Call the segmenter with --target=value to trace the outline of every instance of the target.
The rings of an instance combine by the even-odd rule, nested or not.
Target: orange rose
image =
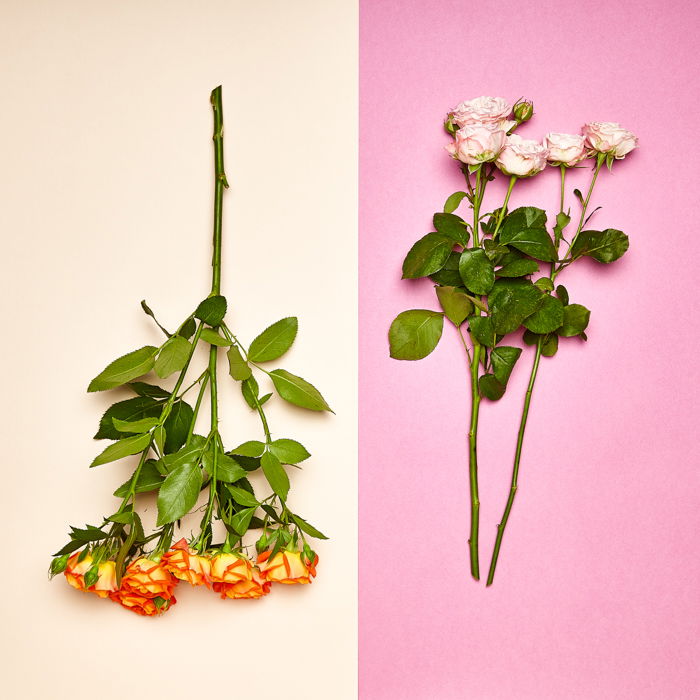
[[[235,583],[229,583],[217,582],[213,583],[213,589],[221,594],[221,599],[252,599],[259,598],[269,593],[271,583],[263,579],[257,567],[251,567],[251,579],[239,581]]]
[[[148,616],[153,616],[161,614],[165,612],[176,603],[176,599],[173,595],[168,599],[158,596],[154,598],[142,596],[123,589],[121,589],[110,594],[110,599],[121,604],[124,607],[139,615]]]
[[[218,583],[234,584],[240,582],[246,582],[252,580],[252,571],[253,565],[249,560],[241,555],[230,553],[220,553],[211,558],[211,581]]]
[[[96,583],[88,588],[88,591],[96,593],[99,597],[106,598],[111,593],[117,590],[116,579],[116,565],[114,561],[104,561],[99,564],[98,571],[98,579]]]
[[[312,578],[316,576],[316,566],[318,562],[318,556],[314,554],[314,559],[310,563],[300,552],[284,550],[277,553],[273,558],[269,559],[271,551],[263,552],[258,558],[262,575],[267,581],[288,584],[293,584],[297,583],[304,584],[310,583]]]
[[[154,598],[159,597],[167,600],[172,598],[177,581],[161,563],[145,558],[140,558],[130,564],[122,578],[121,589],[126,592],[147,598]]]
[[[173,545],[170,550],[164,554],[161,560],[162,565],[177,579],[189,582],[192,586],[203,585],[210,586],[211,562],[207,557],[197,554],[196,550],[190,548],[183,537],[179,542]]]
[[[84,579],[85,574],[92,566],[92,557],[88,553],[80,562],[78,560],[82,552],[77,552],[70,557],[64,570],[64,574],[69,584],[75,588],[82,591],[86,590]]]

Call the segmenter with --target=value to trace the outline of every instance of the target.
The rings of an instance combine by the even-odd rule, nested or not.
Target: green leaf
[[[418,278],[431,275],[441,269],[447,261],[454,243],[439,233],[430,233],[417,241],[407,254],[402,267],[402,278]]]
[[[247,441],[230,451],[232,454],[250,457],[260,457],[265,450],[265,444],[259,441]]]
[[[466,227],[466,224],[462,218],[452,213],[436,213],[433,218],[433,224],[437,232],[454,242],[465,248],[469,240],[469,233]]]
[[[172,472],[178,467],[184,464],[198,464],[202,458],[202,452],[206,443],[206,439],[203,436],[194,434],[186,444],[178,450],[164,456],[162,462],[168,472]]]
[[[242,381],[241,386],[241,391],[244,399],[251,409],[256,409],[257,407],[259,391],[259,386],[257,381],[254,376],[251,375],[248,379]]]
[[[443,329],[443,314],[434,311],[417,309],[402,312],[392,322],[389,332],[390,356],[395,359],[402,360],[416,360],[424,358],[434,350],[441,337]]]
[[[495,345],[495,332],[491,318],[487,316],[472,316],[468,318],[469,330],[472,335],[477,342],[484,346],[491,347]]]
[[[227,483],[234,483],[245,477],[248,472],[231,457],[220,452],[217,456],[217,471],[216,475],[218,480]]]
[[[572,304],[564,307],[563,320],[563,325],[558,330],[559,335],[566,337],[572,337],[580,335],[587,328],[590,318],[590,311],[585,306],[578,304]]]
[[[233,515],[230,521],[231,526],[239,536],[243,536],[247,531],[254,513],[257,507],[247,508],[239,511]]]
[[[261,464],[263,472],[272,489],[283,501],[286,500],[290,485],[288,476],[279,459],[270,452],[266,452],[262,455]]]
[[[153,491],[159,489],[163,482],[164,478],[158,470],[155,459],[148,459],[142,466],[138,476],[135,489],[135,493],[141,493]],[[116,490],[113,495],[119,498],[124,498],[128,493],[134,476],[136,472],[130,478]]]
[[[113,417],[113,423],[116,430],[120,433],[127,433],[136,434],[146,432],[158,425],[160,419],[153,417],[155,418],[145,418],[135,421],[123,421]]]
[[[549,277],[542,277],[535,281],[534,284],[537,288],[544,292],[550,292],[554,290],[554,285],[552,281]]]
[[[289,464],[297,464],[310,457],[310,454],[303,445],[296,441],[291,439],[277,439],[271,443],[270,450],[282,463]]]
[[[192,317],[189,317],[182,325],[176,334],[188,340],[196,331],[196,323]]]
[[[138,381],[129,383],[127,387],[131,388],[138,396],[153,398],[158,399],[170,397],[170,392],[157,385],[153,385],[145,382]]]
[[[485,374],[479,378],[479,390],[481,395],[493,401],[499,400],[505,393],[506,386],[499,381],[493,374]]]
[[[458,271],[459,265],[460,253],[452,250],[443,268],[430,276],[430,279],[438,284],[445,286],[453,286],[458,287],[462,285],[462,281]]]
[[[546,336],[543,342],[542,347],[542,354],[547,357],[551,357],[555,355],[558,349],[558,335],[554,333]]]
[[[147,434],[123,438],[110,445],[93,460],[89,467],[94,467],[120,459],[143,451],[150,444],[151,436]]]
[[[277,359],[281,356],[290,348],[294,341],[297,334],[298,326],[298,322],[296,317],[286,317],[268,327],[252,341],[248,354],[249,359],[254,362],[265,362]]]
[[[493,374],[498,381],[505,386],[508,382],[509,378],[514,367],[522,352],[521,348],[505,346],[497,346],[491,352],[491,363],[493,370]]]
[[[446,201],[444,205],[443,211],[446,213],[452,213],[457,209],[464,198],[467,197],[467,193],[462,191],[458,191],[449,196]]]
[[[194,317],[211,326],[218,326],[225,316],[227,309],[227,302],[224,296],[216,295],[203,300],[198,306],[195,312]]]
[[[235,501],[240,505],[250,508],[256,508],[259,504],[255,496],[245,489],[232,485],[228,484],[227,489]]]
[[[316,411],[332,411],[319,391],[311,384],[305,380],[283,369],[277,369],[270,372],[270,376],[273,382],[275,388],[280,397],[288,402],[300,407]]]
[[[329,539],[325,535],[309,523],[306,520],[295,514],[291,514],[294,521],[301,531],[310,536],[319,539]]]
[[[140,303],[142,309],[147,315],[151,317],[162,332],[169,338],[172,334],[167,331],[159,322],[156,317],[154,313],[148,305],[144,299]]]
[[[192,347],[188,340],[180,336],[173,336],[164,344],[155,361],[155,372],[159,377],[164,378],[175,372],[182,370],[184,367],[190,354]]]
[[[139,396],[118,402],[109,407],[102,417],[94,439],[105,439],[118,440],[125,436],[115,428],[113,420],[117,419],[124,422],[135,422],[147,418],[155,418],[159,416],[162,410],[162,402],[147,396]],[[134,433],[142,432],[138,430]]]
[[[459,267],[459,273],[466,288],[476,294],[482,295],[488,293],[494,284],[495,276],[493,265],[481,248],[471,248],[463,251],[460,258]]]
[[[542,334],[550,333],[556,330],[562,325],[564,318],[564,306],[558,298],[553,296],[544,295],[543,302],[538,310],[523,320],[523,325],[528,329],[535,333]]]
[[[227,347],[233,344],[229,340],[223,337],[216,331],[210,328],[204,328],[199,337],[205,342],[220,347]]]
[[[567,289],[562,285],[557,285],[555,292],[557,296],[562,302],[564,306],[569,305],[569,297]]]
[[[537,261],[526,258],[521,258],[503,266],[499,270],[495,270],[498,277],[519,277],[533,274],[539,270],[539,265]]]
[[[509,245],[539,260],[549,262],[555,261],[557,257],[556,250],[549,234],[544,228],[530,228],[519,231],[506,233],[502,229],[499,233],[498,241],[501,243]]]
[[[451,286],[439,286],[435,288],[436,294],[446,317],[456,326],[460,326],[469,315],[473,313],[474,307],[468,296],[458,288]]]
[[[533,228],[546,229],[547,217],[545,210],[534,207],[519,207],[506,215],[503,220],[500,230],[499,235],[501,235],[505,232],[508,236],[529,229]]]
[[[159,349],[155,346],[145,346],[119,358],[111,363],[98,375],[91,381],[88,387],[88,392],[104,391],[117,387],[149,372],[154,367],[154,358]]]
[[[231,377],[235,380],[240,381],[248,379],[252,373],[251,369],[241,354],[237,346],[232,345],[227,352],[227,356],[229,364],[229,370]]]
[[[487,256],[494,264],[498,264],[506,254],[513,252],[507,246],[501,245],[488,238],[482,240],[483,248]]]
[[[589,256],[602,263],[610,263],[620,258],[629,248],[629,237],[621,231],[614,229],[607,229],[603,231],[596,231],[590,230],[581,232],[573,243],[571,254],[572,258],[577,258],[583,255]]]
[[[536,311],[543,302],[543,295],[533,284],[528,281],[520,279],[503,279],[497,281],[489,295],[488,302],[494,326],[495,333],[499,335],[505,335],[516,330],[524,319]]]
[[[181,464],[167,476],[158,493],[157,506],[158,510],[157,527],[176,521],[188,513],[196,503],[202,484],[202,472],[196,464]]]
[[[184,445],[189,431],[189,427],[194,415],[194,411],[190,405],[184,401],[180,400],[174,403],[171,411],[164,424],[166,433],[165,452],[170,453],[177,451]]]

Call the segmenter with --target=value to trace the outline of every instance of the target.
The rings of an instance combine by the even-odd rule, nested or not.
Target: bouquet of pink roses
[[[524,350],[508,342],[517,332],[526,345],[534,346],[531,370],[519,427],[510,488],[503,516],[497,530],[487,583],[492,583],[505,529],[516,496],[523,439],[534,385],[542,358],[556,355],[561,337],[585,339],[591,312],[583,305],[571,302],[566,288],[557,282],[561,271],[585,256],[605,265],[618,259],[628,250],[628,237],[616,228],[597,230],[586,227],[594,212],[589,209],[593,190],[604,163],[611,171],[614,161],[623,158],[638,145],[636,136],[613,121],[586,123],[580,134],[548,133],[541,142],[520,137],[515,130],[533,116],[533,103],[522,99],[512,105],[502,98],[482,97],[461,103],[448,113],[444,126],[452,139],[445,149],[460,164],[467,190],[452,193],[432,220],[435,230],[415,242],[403,262],[403,279],[431,278],[442,311],[415,309],[401,312],[392,323],[389,333],[391,358],[416,361],[432,353],[441,338],[445,316],[455,326],[469,362],[471,386],[471,412],[469,432],[469,471],[471,514],[469,547],[472,577],[479,580],[479,504],[477,454],[477,433],[481,399],[498,400],[505,394],[511,372]],[[560,206],[551,226],[545,210],[530,205],[508,210],[511,193],[519,180],[540,174],[550,165],[560,170]],[[573,192],[579,210],[575,227],[566,200],[566,177],[569,169],[591,163],[592,175],[585,197],[577,188]],[[487,186],[500,173],[508,179],[504,202],[489,212],[484,204]],[[455,213],[465,200],[470,210],[465,219]]]

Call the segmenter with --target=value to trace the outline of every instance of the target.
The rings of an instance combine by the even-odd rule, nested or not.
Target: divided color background
[[[698,413],[698,288],[697,177],[700,152],[696,121],[700,106],[696,37],[700,10],[691,2],[490,2],[364,0],[361,4],[360,383],[360,696],[365,700],[671,700],[699,697],[700,560],[698,554],[700,467],[696,445]],[[504,541],[496,581],[490,590],[469,580],[467,550],[468,491],[466,469],[467,373],[454,329],[447,328],[435,353],[418,363],[390,361],[385,333],[394,315],[407,308],[438,308],[429,283],[400,282],[400,264],[411,243],[431,229],[431,217],[451,192],[463,188],[462,176],[443,150],[442,116],[458,101],[483,94],[534,99],[536,116],[521,133],[538,138],[548,131],[577,131],[586,120],[618,120],[640,136],[640,150],[602,176],[595,195],[595,227],[620,227],[632,237],[628,256],[610,267],[584,264],[559,276],[574,298],[593,310],[588,343],[562,342],[558,356],[542,362],[525,443],[520,489]],[[486,566],[508,488],[518,417],[531,357],[526,353],[501,404],[484,404],[480,423],[482,568]],[[557,172],[515,187],[512,205],[539,203],[556,208]],[[573,179],[580,188],[590,175],[580,170]],[[502,191],[488,201],[500,206]]]

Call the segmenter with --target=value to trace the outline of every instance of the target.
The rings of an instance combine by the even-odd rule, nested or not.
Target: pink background
[[[699,654],[700,562],[698,551],[700,465],[697,455],[698,256],[697,189],[700,148],[695,135],[700,107],[696,34],[700,12],[692,2],[467,2],[452,0],[364,0],[361,10],[360,525],[360,687],[363,700],[688,698],[700,696]],[[640,135],[640,150],[602,175],[593,202],[604,207],[594,218],[595,228],[621,227],[632,238],[629,254],[615,265],[582,264],[560,276],[573,298],[593,309],[588,342],[564,341],[556,358],[543,360],[526,437],[519,492],[504,543],[494,586],[488,590],[470,580],[467,554],[468,496],[466,464],[467,371],[454,329],[447,327],[437,351],[416,363],[389,360],[386,333],[393,316],[407,308],[438,308],[429,283],[400,281],[400,265],[409,245],[431,229],[431,217],[451,192],[464,188],[461,174],[444,152],[443,114],[458,101],[483,94],[533,98],[537,115],[522,133],[538,138],[550,130],[576,132],[585,120],[617,120]],[[484,574],[507,493],[519,412],[531,359],[526,353],[502,402],[483,404],[480,435],[481,563]],[[517,185],[511,203],[556,207],[557,172]],[[570,184],[584,188],[590,172],[577,171]],[[499,206],[503,190],[492,188],[489,205]]]

